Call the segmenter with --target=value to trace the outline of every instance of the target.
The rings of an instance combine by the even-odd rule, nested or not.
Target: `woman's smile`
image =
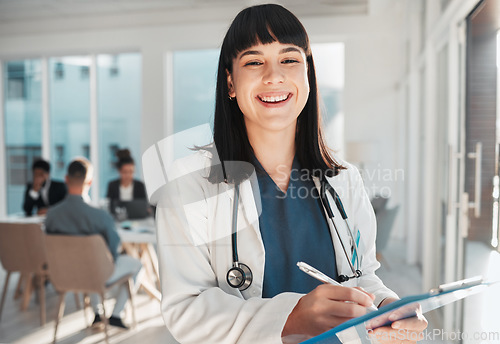
[[[288,101],[292,98],[293,94],[288,92],[275,92],[273,93],[266,93],[257,95],[257,99],[261,102],[263,106],[270,107],[277,107],[285,105]]]

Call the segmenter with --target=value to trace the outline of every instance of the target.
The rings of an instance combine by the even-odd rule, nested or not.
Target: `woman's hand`
[[[423,315],[419,305],[413,305],[416,316],[404,319],[394,321],[390,325],[377,328],[373,330],[369,330],[369,334],[377,339],[377,343],[389,344],[415,343],[423,338],[423,332],[427,327],[428,323]],[[395,301],[398,299],[389,298],[380,303],[380,307]],[[398,314],[394,313],[394,314],[389,315],[389,320],[393,320],[399,318]]]
[[[303,296],[289,315],[282,332],[282,337],[294,335],[316,336],[352,318],[361,316],[367,313],[366,307],[372,305],[375,295],[364,292],[362,289],[345,287],[327,284],[322,284],[309,293]]]

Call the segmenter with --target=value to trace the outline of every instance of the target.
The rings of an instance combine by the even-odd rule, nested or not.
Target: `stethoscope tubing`
[[[232,230],[233,228],[232,237],[232,249],[233,263],[233,267],[238,267],[239,262],[238,258],[237,245],[237,218],[238,214],[239,194],[239,183],[235,183],[235,187],[232,217]]]
[[[333,198],[338,209],[342,217],[346,224],[350,238],[351,242],[351,246],[353,247],[356,257],[358,257],[357,265],[359,266],[359,257],[357,249],[357,245],[352,231],[348,217],[340,197],[333,187],[325,180],[323,180],[322,183],[328,190]],[[332,220],[333,218],[333,211],[332,214]],[[326,199],[326,194],[324,194],[324,195]],[[329,205],[329,201],[327,204]]]
[[[348,219],[348,218],[341,200],[334,188],[325,180],[322,180],[320,190],[320,198],[323,205],[326,210],[329,219],[333,226],[347,260],[350,268],[354,275],[348,278],[358,277],[362,275],[360,269],[356,269],[351,261],[350,257],[344,244],[339,231],[334,220],[334,216],[333,211],[330,206],[326,193],[327,188],[330,194],[334,201],[344,221],[345,221],[351,242],[351,246],[354,250],[357,258],[357,265],[359,265],[359,257],[354,239]]]

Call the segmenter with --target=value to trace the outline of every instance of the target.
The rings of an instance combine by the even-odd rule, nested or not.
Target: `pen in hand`
[[[302,271],[314,278],[324,283],[340,286],[344,287],[344,286],[315,268],[303,262],[298,262],[297,265],[301,271]],[[376,306],[372,304],[372,305],[366,308],[371,311],[376,311],[378,310]]]

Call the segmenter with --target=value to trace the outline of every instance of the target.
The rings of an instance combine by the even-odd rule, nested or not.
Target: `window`
[[[6,64],[8,77],[7,80],[7,99],[21,99],[25,98],[25,70],[24,61],[14,61]]]
[[[90,79],[91,63],[91,56],[69,56],[49,58],[47,75],[49,120],[48,134],[51,169],[51,179],[64,180],[69,162],[78,155],[89,158],[94,148],[91,141],[91,117],[90,100],[91,92],[95,92],[97,99],[97,125],[95,135],[98,139],[98,148],[99,169],[94,173],[99,173],[99,197],[104,197],[108,181],[119,176],[114,168],[116,151],[121,148],[129,148],[135,158],[137,179],[141,179],[141,153],[140,149],[141,129],[141,56],[138,52],[114,55],[97,55],[97,89],[91,89]],[[7,193],[7,214],[21,213],[26,183],[32,179],[31,164],[42,155],[42,60],[19,60],[4,62],[4,97],[5,159],[7,190],[0,190]]]
[[[115,152],[119,149],[126,148],[130,150],[136,166],[135,170],[137,179],[141,179],[141,153],[140,149],[141,127],[141,57],[139,53],[129,53],[117,55],[99,55],[97,59],[98,124],[99,160],[99,180],[100,184],[99,193],[101,198],[105,197],[108,182],[119,177],[115,165],[117,161]]]
[[[335,150],[342,150],[344,145],[344,118],[342,108],[342,101],[344,85],[344,43],[325,43],[323,44],[313,44],[311,47],[313,54],[318,85],[321,102],[320,104],[322,115],[324,132],[329,146]]]
[[[58,180],[64,180],[68,163],[76,156],[83,156],[89,159],[90,149],[90,83],[89,78],[81,78],[82,69],[90,66],[90,57],[86,56],[69,56],[71,57],[53,58],[49,59],[50,129],[51,146],[50,151],[52,166],[51,177]]]
[[[41,156],[41,66],[40,60],[5,61],[5,75],[3,80],[5,88],[5,136],[7,187],[7,210],[9,214],[22,212],[22,205],[26,183],[31,179],[31,166],[34,160]]]
[[[178,132],[203,124],[208,123],[213,124],[213,117],[215,106],[215,94],[217,70],[218,64],[219,50],[215,49],[211,50],[176,51],[173,55],[173,82],[174,88],[173,92],[174,120],[174,132]]]

